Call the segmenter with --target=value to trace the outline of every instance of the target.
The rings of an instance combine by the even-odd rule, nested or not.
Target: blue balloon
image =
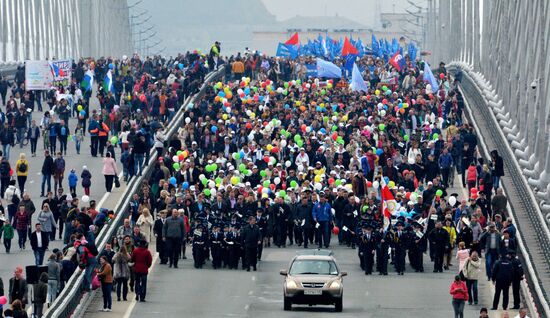
[[[108,67],[109,65],[109,69],[113,69],[114,67],[113,63],[109,63]]]
[[[225,92],[221,91],[218,93],[218,96],[222,97],[222,98],[226,96]]]
[[[376,154],[379,156],[383,154],[385,152],[380,148],[379,147],[376,151]]]
[[[218,126],[212,126],[211,129],[212,133],[216,133],[218,128],[216,127]]]
[[[81,110],[80,113],[81,116],[85,116],[86,115],[86,111],[85,110]]]
[[[284,107],[285,109],[289,109],[290,107],[290,105],[289,104],[285,104]]]
[[[180,70],[182,70],[184,66],[182,63],[179,63],[178,66]]]
[[[250,93],[250,89],[251,88],[247,87],[244,89],[244,93],[247,95],[251,94]]]
[[[240,150],[242,151],[239,152],[240,156],[241,159],[245,157],[245,155],[244,151]]]
[[[321,128],[320,131],[321,133],[326,134],[326,129],[325,128]]]
[[[171,184],[175,186],[177,181],[175,177],[172,177],[169,179],[170,183]]]
[[[261,103],[264,99],[264,96],[259,96],[259,100]]]
[[[322,111],[322,108],[320,106],[316,106],[316,111],[320,111],[318,112]]]
[[[387,177],[384,177],[384,179],[386,183],[387,184],[388,184],[390,180],[389,181],[389,177],[385,176]]]
[[[184,182],[183,185],[182,184],[184,190],[187,190],[189,187],[189,183],[188,182]]]

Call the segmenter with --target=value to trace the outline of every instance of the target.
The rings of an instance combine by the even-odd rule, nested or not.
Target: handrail
[[[128,213],[128,207],[133,194],[139,190],[143,180],[148,179],[148,175],[152,172],[153,164],[157,159],[157,150],[152,148],[149,163],[144,169],[141,177],[135,177],[131,179],[124,193],[118,201],[115,208],[116,216],[114,220],[105,225],[96,239],[98,251],[101,252],[109,241],[125,218]],[[52,318],[73,316],[73,312],[77,310],[82,312],[86,306],[78,308],[79,304],[83,302],[83,297],[91,297],[92,293],[82,294],[84,275],[84,271],[80,269],[76,270],[61,293],[52,304],[50,308],[44,315],[45,318]],[[187,98],[186,99],[168,126],[166,135],[170,138],[176,132],[184,119],[184,114],[189,104],[194,102],[203,95],[209,83],[216,79],[223,74],[223,69],[207,74],[199,91],[194,95]]]
[[[532,284],[539,302],[540,302],[542,311],[548,316],[550,315],[550,311],[539,282],[536,272],[532,264],[531,258],[522,237],[520,228],[518,228],[517,240],[519,245],[522,257],[527,268],[528,276],[532,280]],[[524,280],[522,283],[522,288],[526,294],[529,308],[533,315],[537,310],[533,296],[530,291],[529,286]],[[481,132],[477,124],[473,118],[471,108],[465,97],[465,105],[466,113],[470,114],[472,124],[478,135],[482,137]],[[489,150],[483,138],[479,138],[479,142],[485,158],[490,158]],[[514,224],[518,224],[516,217],[509,204],[507,207],[507,213],[513,220]],[[457,65],[451,64],[447,66],[451,70],[456,67],[457,68],[464,69]],[[464,77],[473,82],[473,80],[467,72],[464,72]],[[459,87],[460,91],[466,96],[462,87]],[[492,112],[488,112],[493,116]]]

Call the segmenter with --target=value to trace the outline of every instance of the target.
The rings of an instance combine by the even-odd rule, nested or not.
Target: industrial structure
[[[48,59],[57,59],[106,56],[119,56],[133,53],[133,44],[131,36],[128,5],[126,0],[1,0],[0,5],[0,62]]]

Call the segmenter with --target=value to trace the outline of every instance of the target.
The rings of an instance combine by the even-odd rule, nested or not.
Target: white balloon
[[[268,192],[268,187],[267,189],[266,187],[262,189],[262,194],[267,194]]]
[[[379,181],[374,181],[373,183],[373,187],[376,189],[378,189],[380,184],[379,185]]]
[[[309,84],[308,82],[306,85],[306,88],[308,88],[308,90],[311,86],[310,82]]]
[[[185,123],[188,124],[191,122],[191,119],[188,117],[185,118]]]
[[[212,180],[211,179],[208,183],[209,188],[211,189],[215,188],[216,185],[214,181]]]
[[[286,147],[287,146],[287,142],[284,138],[282,141],[281,139],[280,145],[281,143],[281,147]]]
[[[176,155],[174,155],[172,159],[174,161],[172,162],[178,163],[179,161],[179,157]]]
[[[281,180],[279,177],[275,177],[277,178],[274,178],[274,182],[276,185],[280,184]]]
[[[303,164],[302,166],[301,164],[297,166],[297,168],[299,172],[302,172],[304,169]]]
[[[86,195],[85,195],[83,196],[82,197],[82,202],[87,203],[90,201],[90,197]]]
[[[285,164],[285,165],[287,168],[291,166],[291,162],[290,161],[286,161]]]
[[[454,206],[456,204],[457,200],[455,196],[450,196],[448,200],[449,204],[452,206]]]
[[[211,191],[211,196],[214,197],[217,195],[217,191],[216,188],[212,188]]]
[[[314,187],[315,187],[316,190],[321,190],[323,186],[322,185],[321,183],[315,183]]]
[[[205,175],[204,174],[200,174],[199,176],[199,180],[203,181],[201,180],[205,178]]]
[[[284,88],[280,87],[278,88],[277,89],[277,93],[282,94],[283,93],[283,89]]]

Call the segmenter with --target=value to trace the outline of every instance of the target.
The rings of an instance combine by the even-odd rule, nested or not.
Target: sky
[[[293,17],[297,15],[304,16],[332,16],[337,14],[363,24],[370,25],[369,21],[374,18],[376,2],[380,7],[381,12],[392,12],[401,13],[411,5],[405,0],[335,0],[261,0],[272,14],[276,15],[278,20],[285,20]],[[425,2],[425,0],[415,0],[412,2],[420,3]]]

